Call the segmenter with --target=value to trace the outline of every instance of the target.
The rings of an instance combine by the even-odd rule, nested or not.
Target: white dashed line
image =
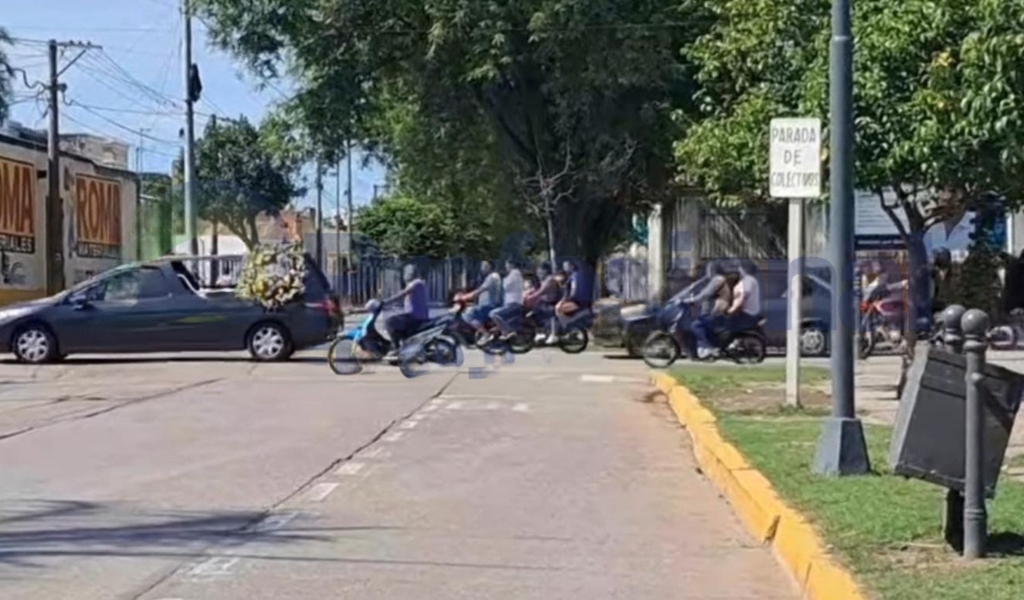
[[[336,474],[341,475],[356,475],[364,468],[365,464],[358,462],[346,462],[339,467],[336,471]]]
[[[438,405],[432,404],[425,406],[422,410],[422,412],[432,412],[438,409],[442,405]]]
[[[404,436],[404,432],[393,432],[395,433],[390,433],[382,437],[381,439],[386,442],[396,442],[400,440]]]
[[[607,375],[589,375],[585,374],[580,376],[580,381],[584,383],[611,383],[615,382],[615,377]]]
[[[337,488],[339,484],[331,482],[333,483],[319,483],[313,486],[306,495],[307,501],[314,502],[321,502],[331,493]]]
[[[189,573],[193,576],[209,576],[228,575],[232,566],[239,562],[239,558],[233,557],[217,556],[219,557],[213,557],[201,563],[192,569]]]
[[[407,421],[409,420],[402,422],[399,426],[403,429],[411,429],[415,428],[418,424],[418,421]]]
[[[530,407],[528,403],[518,403],[512,407],[512,410],[518,412],[528,412]]]
[[[378,446],[359,454],[359,456],[366,458],[383,458],[389,455],[388,451],[382,447]]]

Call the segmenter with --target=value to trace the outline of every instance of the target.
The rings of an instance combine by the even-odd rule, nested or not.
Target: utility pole
[[[60,42],[51,39],[48,44],[49,80],[43,86],[48,93],[48,104],[49,116],[47,160],[47,179],[48,187],[45,216],[45,256],[46,290],[48,295],[56,294],[65,288],[64,205],[61,190],[59,105],[59,95],[66,91],[66,85],[59,82],[60,76],[89,49],[100,49],[101,47],[92,44],[72,41]],[[59,68],[59,50],[77,47],[81,52],[62,69]]]
[[[317,205],[316,226],[316,262],[323,270],[324,266],[323,239],[323,199],[322,166],[318,158],[315,165],[316,171]]]
[[[341,283],[341,263],[343,255],[341,244],[341,172],[341,163],[339,159],[336,165],[336,190],[335,207],[336,211],[335,228],[335,247],[336,255],[334,269],[334,279],[336,292],[340,293]],[[347,252],[344,257],[348,258]]]
[[[197,69],[192,61],[191,11],[190,0],[182,0],[182,9],[184,33],[183,42],[183,72],[185,91],[185,147],[184,176],[184,202],[185,236],[188,241],[191,255],[195,256],[199,254],[199,248],[196,232],[197,228],[195,198],[196,193],[195,184],[196,180],[194,114],[194,102],[198,100],[201,89]]]
[[[346,184],[347,204],[346,222],[348,237],[348,245],[350,260],[356,249],[355,236],[352,184],[352,145],[351,140],[347,140],[346,146],[347,180]],[[357,264],[356,277],[357,285],[362,286],[362,266],[361,261]],[[349,301],[352,302],[352,295],[350,291],[349,297]]]
[[[829,259],[834,272],[832,300],[835,307],[830,362],[832,378],[832,414],[826,421],[818,445],[814,469],[819,474],[838,476],[868,473],[870,465],[862,426],[855,409],[854,354],[854,331],[856,324],[856,310],[853,291],[854,207],[853,38],[851,27],[851,0],[832,0],[832,35],[830,53],[830,246]]]

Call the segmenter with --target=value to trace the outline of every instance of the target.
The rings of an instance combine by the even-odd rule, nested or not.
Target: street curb
[[[771,546],[774,554],[798,586],[803,597],[809,600],[866,600],[851,574],[831,557],[826,546],[806,518],[782,501],[767,478],[749,464],[743,454],[720,435],[715,416],[684,386],[668,375],[656,373],[651,376],[654,385],[668,396],[669,404],[680,423],[690,435],[696,460],[703,473],[730,502],[746,528],[760,542]]]

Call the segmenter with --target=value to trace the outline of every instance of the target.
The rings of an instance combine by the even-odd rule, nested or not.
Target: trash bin
[[[890,465],[895,474],[926,481],[957,491],[964,491],[966,364],[964,356],[931,347],[927,352],[918,352],[909,370],[898,411],[890,449]],[[993,497],[1014,422],[1024,391],[1024,375],[998,366],[985,364],[985,379],[984,478],[987,497]]]

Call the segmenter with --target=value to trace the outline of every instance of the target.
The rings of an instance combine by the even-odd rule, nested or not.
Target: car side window
[[[113,276],[105,281],[95,295],[91,294],[90,300],[97,301],[128,301],[162,297],[168,295],[169,290],[163,274],[158,268],[148,267],[128,270]]]

